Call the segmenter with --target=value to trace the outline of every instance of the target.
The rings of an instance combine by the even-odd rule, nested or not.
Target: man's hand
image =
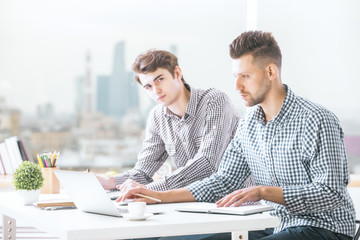
[[[139,186],[127,190],[126,192],[122,191],[123,192],[121,196],[115,201],[118,202],[122,202],[128,199],[133,199],[133,201],[138,201],[145,202],[149,204],[157,203],[156,201],[146,198],[139,196],[136,194],[141,194],[147,196],[159,199],[161,200],[160,196],[160,192],[154,191],[155,190],[150,190],[144,187],[140,186]]]
[[[146,188],[146,186],[142,184],[138,183],[135,181],[131,179],[127,179],[125,182],[120,185],[117,185],[116,188],[123,192],[126,192],[132,188],[138,187],[142,187]]]
[[[250,187],[242,189],[235,191],[230,194],[227,195],[215,203],[220,207],[228,207],[232,206],[236,207],[241,205],[246,202],[253,202],[258,201],[262,199],[261,195],[261,191],[259,186],[253,186],[255,187]]]
[[[115,179],[112,177],[105,177],[97,175],[96,176],[98,180],[101,184],[105,190],[110,190],[115,188],[116,186]]]
[[[241,205],[246,202],[253,202],[258,201],[263,199],[280,204],[285,205],[285,203],[281,187],[261,186],[254,186],[235,191],[227,195],[215,203],[220,207],[227,207],[232,206],[236,207]]]

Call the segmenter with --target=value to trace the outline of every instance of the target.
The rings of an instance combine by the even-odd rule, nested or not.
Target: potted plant
[[[16,170],[13,176],[13,183],[15,188],[22,197],[25,205],[28,205],[37,202],[40,194],[40,190],[44,183],[44,178],[40,166],[34,163],[28,161],[24,161]]]

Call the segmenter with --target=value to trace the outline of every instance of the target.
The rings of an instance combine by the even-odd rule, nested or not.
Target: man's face
[[[139,78],[142,85],[152,99],[166,107],[170,106],[175,103],[179,98],[183,85],[181,79],[181,71],[179,67],[175,67],[174,78],[168,70],[161,68],[157,68],[154,72],[143,74],[139,74]]]
[[[270,90],[270,81],[267,76],[265,69],[266,68],[262,69],[256,65],[253,61],[253,56],[249,54],[233,60],[233,73],[236,80],[236,89],[240,94],[245,102],[245,105],[249,107],[257,105],[262,103],[265,99],[267,95]]]

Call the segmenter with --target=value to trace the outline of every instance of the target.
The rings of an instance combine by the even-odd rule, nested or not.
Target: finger
[[[137,188],[132,188],[124,192],[124,194],[122,194],[121,199],[123,201],[125,201],[127,199],[133,199],[140,198],[133,194],[138,193],[143,193],[141,192],[145,190],[144,189],[140,187],[135,187]]]
[[[121,191],[125,191],[126,193],[127,189],[127,185],[129,184],[130,180],[131,179],[128,179],[120,185],[120,189]]]
[[[130,199],[133,194],[130,192],[128,191],[124,192],[126,191],[122,191],[122,193],[119,198],[114,201],[119,202],[127,200],[125,199]]]
[[[249,201],[247,196],[244,197],[236,201],[233,205],[233,207],[237,207],[242,205],[244,203]]]
[[[230,198],[229,199],[227,202],[227,203],[224,204],[224,207],[229,207],[233,206],[233,204],[243,197],[240,195],[235,195]]]
[[[226,206],[226,205],[231,199],[233,194],[228,194],[230,195],[227,195],[221,199],[221,200],[216,203],[218,207],[222,207]]]
[[[241,198],[243,194],[241,190],[239,190],[225,196],[219,203],[219,205],[217,202],[218,207],[228,207],[235,203],[237,201]]]
[[[122,183],[124,184],[121,184],[119,189],[121,190],[119,191],[126,192],[127,190],[126,183]]]
[[[216,205],[218,205],[218,207],[222,207],[228,202],[229,198],[229,196],[232,194],[229,194],[223,197],[223,198],[216,202]]]

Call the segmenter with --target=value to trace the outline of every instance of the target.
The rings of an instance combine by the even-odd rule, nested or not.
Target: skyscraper
[[[85,112],[89,113],[93,111],[93,101],[94,101],[93,97],[92,80],[91,61],[90,53],[88,52],[86,56],[86,65],[85,84],[84,88],[85,94],[84,98],[85,108]]]
[[[110,111],[109,109],[110,99],[109,95],[110,89],[110,81],[111,77],[109,76],[102,75],[97,77],[97,90],[96,107],[97,111],[101,112],[105,115],[109,115]]]
[[[122,41],[116,44],[115,49],[113,67],[113,71],[110,79],[109,90],[109,114],[119,120],[126,114],[129,109],[138,108],[139,105],[137,88],[133,83],[132,77],[132,73],[127,72],[125,69],[125,43],[126,42]]]
[[[92,80],[91,58],[89,52],[87,52],[85,60],[85,73],[83,76],[79,76],[76,80],[76,111],[79,112],[84,112],[89,113],[93,111],[94,109],[94,102]]]

